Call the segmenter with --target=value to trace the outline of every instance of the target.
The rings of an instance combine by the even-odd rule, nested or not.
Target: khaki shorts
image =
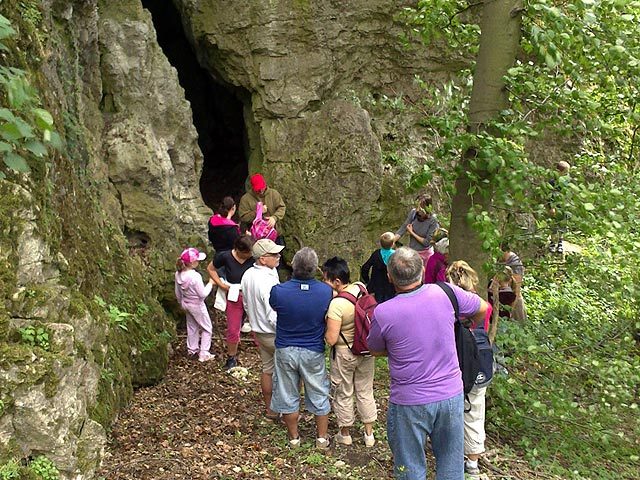
[[[272,374],[274,369],[275,338],[275,334],[255,333],[255,337],[257,342],[262,363],[262,372]]]

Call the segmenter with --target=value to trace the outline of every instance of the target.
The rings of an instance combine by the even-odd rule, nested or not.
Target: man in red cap
[[[276,224],[284,218],[286,207],[280,193],[275,189],[268,187],[264,177],[260,174],[255,174],[250,177],[251,190],[244,194],[240,200],[238,211],[241,221],[245,225],[251,225],[256,216],[256,207],[258,202],[262,202],[264,206],[263,217],[268,220],[270,227],[278,229]]]

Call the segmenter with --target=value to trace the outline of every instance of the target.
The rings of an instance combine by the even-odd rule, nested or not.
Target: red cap
[[[267,185],[265,180],[263,176],[260,174],[256,174],[252,176],[251,175],[250,180],[251,186],[254,192],[255,191],[260,191],[266,189]]]

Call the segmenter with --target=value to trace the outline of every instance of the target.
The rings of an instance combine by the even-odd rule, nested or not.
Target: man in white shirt
[[[255,262],[253,266],[243,274],[241,284],[244,308],[259,348],[262,364],[261,389],[265,404],[267,417],[271,419],[278,419],[278,414],[272,411],[270,407],[272,392],[272,378],[274,366],[275,339],[277,314],[269,305],[270,292],[272,287],[280,283],[276,268],[279,264],[281,251],[285,248],[268,239],[260,239],[254,245],[252,251]]]

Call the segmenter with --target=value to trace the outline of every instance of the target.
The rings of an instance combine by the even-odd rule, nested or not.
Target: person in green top
[[[268,186],[264,178],[261,174],[255,174],[250,177],[251,190],[247,191],[241,198],[239,204],[238,213],[242,224],[243,230],[249,228],[256,217],[256,207],[258,202],[263,202],[263,216],[269,223],[269,227],[279,229],[278,224],[285,217],[286,207],[281,195],[278,191]]]

